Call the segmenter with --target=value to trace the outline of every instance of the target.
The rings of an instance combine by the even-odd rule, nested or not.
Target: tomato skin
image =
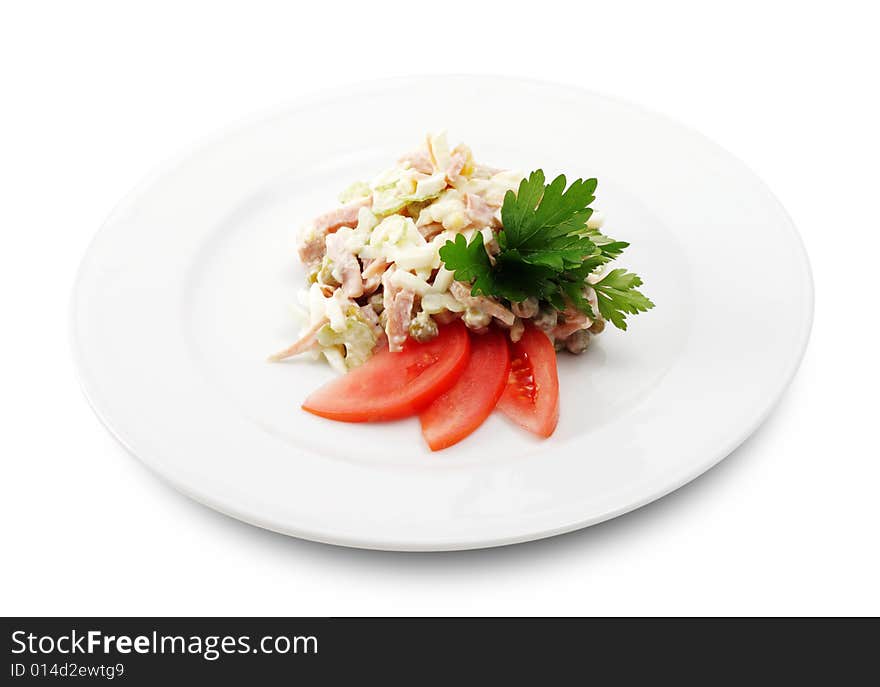
[[[493,329],[484,334],[471,335],[471,352],[468,364],[459,378],[451,388],[439,396],[419,414],[423,436],[433,452],[453,445],[467,437],[480,426],[491,413],[506,386],[510,368],[510,358],[506,334]]]
[[[301,406],[306,411],[325,418],[346,422],[369,422],[391,420],[414,415],[454,384],[466,366],[469,358],[470,344],[464,324],[457,321],[441,328],[436,338],[422,344],[409,339],[401,352],[390,353],[386,348],[376,352],[366,363],[312,393]]]
[[[548,336],[529,324],[519,342],[511,344],[511,371],[504,391],[496,407],[514,422],[538,436],[549,437],[555,430],[559,417],[559,389],[555,349]]]

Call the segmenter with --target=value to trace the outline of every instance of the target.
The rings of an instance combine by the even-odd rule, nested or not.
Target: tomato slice
[[[505,334],[494,329],[484,334],[471,335],[470,359],[462,374],[452,387],[433,401],[419,414],[423,435],[432,451],[444,449],[462,440],[478,428],[491,413],[505,388],[510,368],[510,356]]]
[[[347,422],[370,422],[396,419],[416,414],[455,383],[467,364],[469,356],[469,339],[463,323],[457,321],[441,328],[437,337],[422,344],[409,339],[401,352],[389,352],[387,348],[377,352],[364,364],[312,393],[301,406],[305,411],[330,419]]]
[[[511,370],[505,390],[498,402],[497,408],[517,424],[541,437],[549,437],[557,426],[559,415],[559,390],[555,349],[549,338],[541,331],[531,326],[527,326],[519,342],[511,344]]]

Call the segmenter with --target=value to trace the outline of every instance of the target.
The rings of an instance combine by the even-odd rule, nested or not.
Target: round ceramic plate
[[[431,77],[384,81],[322,93],[230,131],[193,151],[144,183],[116,210],[90,246],[78,276],[72,306],[72,344],[85,392],[102,421],[127,448],[169,483],[198,501],[255,525],[303,538],[343,545],[394,550],[450,550],[510,544],[570,531],[628,512],[678,488],[720,461],[756,429],[781,396],[802,358],[810,329],[813,303],[809,263],[792,222],[765,186],[740,162],[701,135],[639,107],[569,87],[495,77]],[[532,437],[496,414],[466,441],[435,455],[426,450],[416,420],[360,425],[334,423],[300,411],[301,400],[334,375],[325,364],[299,360],[270,365],[265,356],[293,341],[298,330],[290,309],[305,279],[295,252],[296,230],[307,219],[335,205],[337,194],[353,181],[371,177],[439,128],[471,146],[478,161],[501,167],[598,178],[597,200],[608,234],[632,244],[620,262],[642,276],[656,309],[632,318],[627,333],[609,327],[582,357],[560,355],[561,417],[556,433],[546,441]]]

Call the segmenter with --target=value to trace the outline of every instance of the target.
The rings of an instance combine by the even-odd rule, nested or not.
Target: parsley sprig
[[[544,172],[538,169],[521,182],[517,193],[507,191],[501,210],[503,229],[496,235],[500,250],[491,260],[486,250],[481,232],[476,232],[469,243],[461,233],[440,248],[440,256],[447,268],[453,271],[456,280],[472,284],[472,294],[492,296],[516,303],[532,296],[562,311],[570,304],[595,319],[597,315],[584,295],[587,278],[599,268],[618,257],[629,244],[614,240],[586,226],[593,211],[589,206],[595,198],[597,179],[575,180],[566,190],[566,178],[561,174],[546,186]],[[635,288],[643,284],[639,276],[622,269],[613,269],[591,285],[596,292],[599,315],[625,331],[627,314],[636,314],[654,307],[653,303]]]

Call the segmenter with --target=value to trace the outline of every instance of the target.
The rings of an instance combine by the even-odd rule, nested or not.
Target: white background
[[[195,614],[880,614],[880,452],[878,448],[878,286],[880,157],[877,18],[869,15],[872,3],[572,3],[454,2],[434,3],[82,2],[5,3],[0,11],[0,347],[0,446],[3,527],[0,614],[182,615]],[[733,455],[691,485],[637,512],[578,533],[503,549],[447,554],[394,554],[349,550],[295,540],[250,527],[195,504],[165,486],[115,443],[93,415],[77,385],[67,343],[68,301],[76,267],[90,239],[117,201],[159,163],[237,120],[324,86],[419,72],[490,72],[562,81],[635,101],[694,126],[748,163],[778,195],[804,236],[817,284],[813,336],[800,372],[782,402],[764,426]],[[761,246],[743,246],[743,279],[749,279],[748,254]],[[517,107],[514,93],[498,110]],[[730,336],[762,336],[733,328]]]

